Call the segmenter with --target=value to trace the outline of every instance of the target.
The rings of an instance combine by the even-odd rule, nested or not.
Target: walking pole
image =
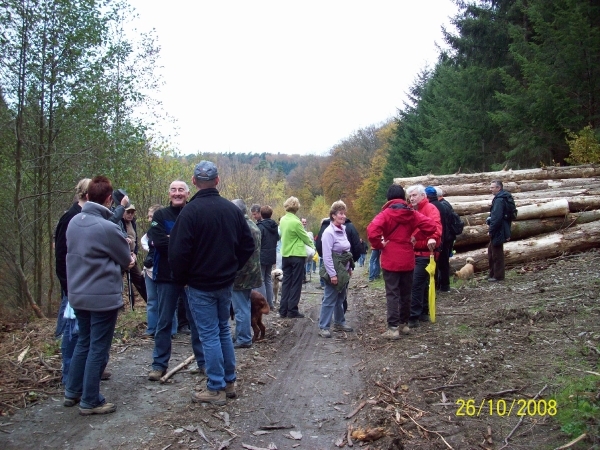
[[[135,299],[133,290],[133,286],[131,280],[131,274],[129,270],[126,271],[127,275],[127,278],[128,292],[131,308],[132,312],[134,309]]]

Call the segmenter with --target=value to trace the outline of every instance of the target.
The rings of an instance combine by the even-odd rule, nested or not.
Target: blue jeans
[[[366,254],[361,254],[359,258],[358,263],[360,267],[363,267],[365,262],[366,256]]]
[[[158,320],[155,334],[152,369],[162,371],[167,370],[171,354],[171,343],[173,331],[173,322],[179,296],[183,296],[183,303],[186,309],[186,313],[190,318],[189,307],[185,291],[182,286],[174,283],[156,282],[158,303]],[[191,342],[194,354],[196,358],[197,366],[202,369],[205,364],[205,360],[203,350],[198,331],[193,323],[190,319]]]
[[[345,325],[345,318],[343,306],[344,299],[346,298],[346,294],[347,286],[340,292],[337,291],[335,287],[329,284],[325,284],[323,297],[319,319],[319,329],[329,329],[331,323],[332,315],[335,324]]]
[[[250,297],[251,289],[237,290],[232,291],[231,299],[235,315],[236,326],[235,339],[236,337],[235,344],[241,345],[252,344],[251,317],[251,308]]]
[[[61,302],[57,319],[57,323],[55,335],[57,337],[62,335],[61,342],[62,372],[62,382],[65,386],[72,358],[78,339],[78,335],[79,331],[77,321],[76,319],[68,319],[63,316],[68,302],[68,298],[65,292],[61,290]]]
[[[369,264],[369,280],[371,281],[375,279],[380,277],[380,270],[381,272],[380,263],[380,250],[374,248],[371,253]]]
[[[75,312],[80,330],[78,340],[71,363],[64,396],[71,398],[81,398],[80,407],[87,409],[95,408],[105,403],[105,399],[100,392],[100,378],[107,364],[111,345],[118,314],[118,309],[100,312],[75,309]]]
[[[235,369],[235,355],[230,332],[229,321],[232,290],[232,286],[215,291],[201,291],[188,286],[186,289],[192,320],[199,331],[206,363],[207,385],[208,390],[217,391],[224,390],[227,383],[234,382],[236,378]]]
[[[272,282],[271,273],[273,266],[271,265],[261,265],[261,273],[263,280],[263,284],[258,290],[266,299],[269,306],[272,311],[274,307],[273,300],[273,287]]]
[[[147,315],[147,327],[146,334],[151,335],[155,335],[158,321],[158,296],[156,282],[149,276],[145,273],[145,280],[147,296],[147,303],[146,307]],[[177,317],[177,313],[175,312],[173,320],[173,324],[171,334],[173,335],[177,333],[178,326]]]
[[[429,281],[430,275],[425,269],[431,258],[419,256],[415,258],[415,266],[413,274],[412,294],[410,312],[410,320],[414,321],[419,319],[420,316],[424,316],[429,314],[429,304],[428,299]]]

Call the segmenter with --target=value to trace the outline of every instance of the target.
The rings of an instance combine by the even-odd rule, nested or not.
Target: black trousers
[[[436,284],[436,289],[444,291],[448,291],[450,288],[450,267],[449,260],[453,245],[454,241],[446,241],[442,246],[437,260],[436,261],[436,272],[435,276]]]
[[[387,319],[388,327],[397,327],[401,324],[407,324],[409,319],[411,306],[413,278],[413,271],[393,272],[383,269],[383,278],[385,283],[387,310]]]
[[[488,246],[489,277],[494,278],[498,280],[503,280],[505,277],[505,261],[503,249],[503,244],[497,245],[492,245],[491,241]]]
[[[132,284],[134,285],[136,289],[139,294],[144,300],[147,304],[147,294],[145,280],[143,275],[138,265],[136,263],[129,271]]]
[[[279,314],[282,316],[294,315],[298,313],[298,305],[300,300],[302,287],[305,274],[305,257],[298,257],[292,256],[282,258],[282,265],[283,277],[281,289],[281,296]]]

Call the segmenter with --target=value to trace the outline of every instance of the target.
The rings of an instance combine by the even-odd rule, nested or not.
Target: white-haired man
[[[156,283],[158,319],[155,333],[152,369],[147,378],[151,381],[158,381],[166,372],[170,360],[173,318],[178,302],[179,297],[183,297],[183,302],[190,325],[192,346],[199,370],[203,370],[205,365],[203,350],[198,331],[191,319],[188,303],[184,289],[184,285],[175,281],[169,259],[170,235],[177,219],[185,205],[189,196],[189,187],[185,182],[177,180],[171,183],[169,189],[170,206],[157,210],[154,214],[148,234],[149,245],[154,247],[153,270],[153,278]]]
[[[423,184],[410,186],[406,189],[412,208],[434,220],[437,228],[435,233],[431,237],[418,230],[414,232],[411,239],[413,245],[415,256],[415,266],[413,274],[413,279],[411,308],[409,322],[409,327],[413,328],[418,326],[420,322],[429,322],[429,309],[427,293],[429,286],[429,275],[425,269],[429,262],[431,252],[441,244],[442,226],[440,214],[437,208],[428,201]]]

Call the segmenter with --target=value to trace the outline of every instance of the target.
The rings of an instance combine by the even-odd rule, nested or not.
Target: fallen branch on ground
[[[174,374],[185,367],[195,359],[195,355],[193,355],[189,357],[183,362],[169,371],[160,379],[160,384],[164,383]]]
[[[498,450],[501,450],[505,448],[509,445],[508,441],[512,436],[514,433],[524,420],[525,416],[522,416],[518,422],[509,434],[504,440],[505,445]],[[546,385],[534,396],[534,400],[538,398],[545,389],[546,389],[548,385]]]

